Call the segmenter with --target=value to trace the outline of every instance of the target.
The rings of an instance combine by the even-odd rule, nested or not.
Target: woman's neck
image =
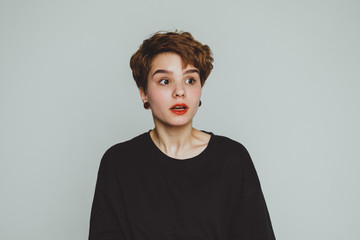
[[[149,133],[153,141],[158,148],[167,155],[174,158],[181,159],[189,158],[194,156],[201,152],[207,145],[211,136],[198,130],[189,125],[190,126],[174,127],[167,127],[157,126]]]

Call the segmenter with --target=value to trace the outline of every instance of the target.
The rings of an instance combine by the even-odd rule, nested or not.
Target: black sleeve
[[[89,240],[124,240],[124,235],[120,226],[120,221],[122,209],[121,199],[121,195],[116,169],[114,165],[114,157],[109,156],[109,151],[103,155],[99,169],[92,207],[90,221]]]
[[[233,216],[230,233],[230,240],[275,240],[274,232],[273,231],[270,218],[260,184],[254,165],[246,149],[243,147],[243,152],[244,160],[241,165],[241,188],[238,201]]]

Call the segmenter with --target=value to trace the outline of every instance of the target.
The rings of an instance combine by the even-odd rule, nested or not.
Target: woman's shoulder
[[[244,145],[238,141],[226,136],[218,135],[213,134],[215,150],[214,155],[218,156],[222,156],[222,159],[226,159],[233,162],[238,166],[249,166],[252,168],[253,165],[251,157],[248,151]]]
[[[132,153],[141,150],[141,148],[146,146],[146,144],[149,132],[145,132],[131,139],[121,142],[117,143],[113,145],[109,148],[106,151],[104,155],[122,154],[126,154],[127,152]]]
[[[226,136],[210,133],[212,134],[212,137],[214,137],[215,143],[218,147],[224,148],[228,150],[236,150],[247,151],[243,144],[238,141]]]

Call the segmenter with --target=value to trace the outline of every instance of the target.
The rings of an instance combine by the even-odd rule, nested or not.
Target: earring
[[[202,104],[201,99],[199,102],[199,108]]]
[[[143,106],[145,109],[149,109],[150,108],[150,104],[148,102],[144,102]]]

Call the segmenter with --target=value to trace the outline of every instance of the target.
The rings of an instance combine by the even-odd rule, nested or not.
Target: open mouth
[[[186,113],[188,109],[188,106],[185,104],[175,104],[175,105],[170,108],[170,109],[173,113],[181,115],[182,114]]]

